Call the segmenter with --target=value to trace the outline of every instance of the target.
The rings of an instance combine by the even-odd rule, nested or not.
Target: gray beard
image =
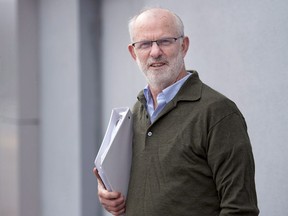
[[[146,65],[142,65],[137,59],[137,62],[138,66],[145,76],[146,81],[151,88],[153,89],[157,89],[162,90],[166,88],[175,82],[181,71],[184,67],[184,61],[182,56],[180,52],[177,57],[174,61],[170,62],[169,63],[169,67],[165,70],[153,71],[155,70],[148,70],[146,69]]]

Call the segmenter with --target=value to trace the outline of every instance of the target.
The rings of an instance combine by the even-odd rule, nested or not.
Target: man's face
[[[177,48],[176,44],[172,45],[173,47],[164,50],[160,48],[154,43],[150,51],[158,54],[153,56],[152,55],[140,53],[136,61],[141,71],[145,74],[148,84],[163,89],[175,82],[180,72],[184,65],[183,57],[181,52]]]
[[[176,25],[171,15],[159,10],[159,13],[150,13],[138,18],[134,26],[133,33],[133,42],[144,41],[153,41],[165,38],[170,38],[172,42],[167,45],[159,43],[159,47],[155,41],[149,46],[144,49],[136,46],[130,46],[129,49],[133,57],[136,61],[140,69],[144,73],[148,83],[152,88],[163,89],[174,83],[177,79],[181,71],[184,71],[184,58],[186,51],[183,47],[183,40],[177,32]],[[178,38],[177,40],[172,38]]]

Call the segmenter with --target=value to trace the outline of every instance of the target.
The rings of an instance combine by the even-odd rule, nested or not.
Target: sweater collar
[[[201,92],[202,86],[203,84],[199,78],[197,71],[195,71],[189,70],[191,71],[186,71],[192,73],[192,75],[188,78],[174,98],[171,100],[169,104],[173,105],[171,106],[176,106],[176,104],[180,101],[195,101],[200,99],[201,97]],[[146,100],[144,95],[144,91],[142,90],[138,95],[137,97],[140,102],[145,105],[146,104]]]

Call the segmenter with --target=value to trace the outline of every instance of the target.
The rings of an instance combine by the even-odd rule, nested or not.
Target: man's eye
[[[167,46],[171,44],[171,42],[172,44],[171,39],[162,39],[157,41],[159,45]]]
[[[139,45],[140,48],[143,49],[151,47],[151,42],[149,41],[144,41],[146,42],[141,42]]]

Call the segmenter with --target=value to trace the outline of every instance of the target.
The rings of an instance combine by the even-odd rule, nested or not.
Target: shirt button
[[[152,136],[152,132],[150,130],[147,135],[150,137]]]

